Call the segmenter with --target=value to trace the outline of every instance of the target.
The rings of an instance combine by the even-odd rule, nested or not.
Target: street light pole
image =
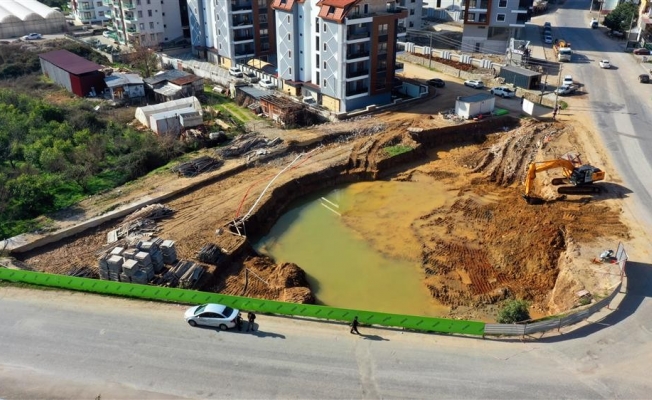
[[[432,33],[430,33],[429,38],[430,39],[429,46],[429,69],[431,68],[432,54]]]
[[[557,110],[558,104],[559,91],[558,90],[559,89],[561,84],[562,70],[563,69],[561,65],[562,64],[560,64],[558,80],[557,89],[555,92],[555,103],[554,110]]]

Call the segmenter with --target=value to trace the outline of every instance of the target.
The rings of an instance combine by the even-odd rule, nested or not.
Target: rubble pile
[[[227,158],[233,158],[245,155],[255,150],[265,149],[273,147],[281,143],[283,141],[279,138],[269,139],[252,132],[250,133],[242,134],[233,139],[228,145],[216,150],[216,153],[221,156]]]
[[[222,166],[223,162],[217,159],[208,156],[204,156],[181,164],[171,169],[172,172],[177,172],[178,176],[189,177],[193,177],[197,175],[205,172],[209,172],[217,169]]]
[[[219,247],[214,244],[210,243],[203,246],[197,254],[197,258],[199,261],[215,265],[217,265],[217,263],[222,256],[223,252]]]
[[[158,226],[156,220],[169,217],[174,213],[174,210],[162,204],[151,204],[140,209],[125,217],[122,224],[118,228],[107,233],[107,244],[115,243],[122,239],[129,238],[140,237],[153,234],[158,231]]]

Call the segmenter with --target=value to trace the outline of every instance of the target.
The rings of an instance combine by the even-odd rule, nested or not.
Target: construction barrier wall
[[[382,313],[304,304],[288,303],[189,290],[100,280],[62,275],[58,275],[29,271],[8,269],[0,267],[0,280],[102,294],[188,304],[219,303],[243,310],[252,311],[260,313],[288,315],[340,321],[352,321],[356,315],[362,324],[396,327],[422,331],[483,336],[485,323],[481,322]]]

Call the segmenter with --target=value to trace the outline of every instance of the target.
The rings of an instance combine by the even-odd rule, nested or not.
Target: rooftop
[[[117,87],[125,85],[132,85],[143,84],[143,79],[139,75],[135,74],[114,73],[109,76],[105,77],[105,81],[106,85],[110,88]]]
[[[466,96],[461,96],[456,99],[460,101],[468,103],[473,103],[483,101],[490,99],[495,99],[494,95],[487,93],[479,93],[474,95]]]
[[[56,50],[38,55],[40,58],[70,73],[77,75],[97,71],[103,68],[102,66],[77,55],[66,50]]]
[[[166,81],[170,81],[191,75],[193,75],[189,73],[181,70],[171,69],[173,70],[167,70],[163,72],[157,74],[151,77],[144,79],[144,82],[150,85],[155,85]]]
[[[503,66],[505,67],[501,67],[501,72],[503,71],[507,71],[519,74],[519,75],[528,76],[539,76],[542,74],[538,72],[524,68],[513,66]]]

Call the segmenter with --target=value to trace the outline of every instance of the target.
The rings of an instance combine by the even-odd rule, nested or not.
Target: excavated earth
[[[533,317],[567,310],[578,305],[577,291],[586,289],[596,297],[604,296],[616,282],[613,264],[595,264],[594,259],[605,247],[612,248],[630,235],[613,200],[622,197],[622,188],[614,183],[602,183],[603,194],[558,199],[548,184],[555,171],[537,177],[536,190],[539,195],[551,200],[540,205],[528,205],[521,197],[526,167],[529,162],[556,158],[571,150],[579,150],[578,133],[569,125],[504,118],[457,126],[408,130],[403,122],[387,120],[382,133],[345,135],[336,140],[303,148],[290,148],[285,154],[218,181],[195,188],[164,203],[176,212],[171,218],[158,221],[156,236],[176,241],[179,258],[195,259],[198,250],[207,243],[215,243],[232,254],[229,261],[210,267],[202,283],[203,289],[230,294],[297,302],[314,302],[314,297],[300,265],[275,264],[273,260],[256,254],[245,239],[232,233],[229,223],[252,207],[268,182],[301,152],[312,151],[293,167],[280,176],[263,196],[245,225],[248,238],[255,238],[267,232],[292,201],[316,190],[342,183],[378,179],[389,179],[410,182],[428,176],[458,198],[451,205],[434,209],[411,222],[412,233],[420,248],[424,282],[435,300],[450,308],[446,316],[493,320],[502,301],[513,297],[531,301]],[[54,244],[16,256],[34,270],[63,273],[84,265],[97,269],[97,255],[106,245],[106,234],[121,222],[115,221]],[[410,146],[413,151],[392,157],[383,149],[395,145]],[[138,194],[137,189],[126,187],[132,197]],[[389,251],[378,244],[378,251]],[[378,124],[380,120],[366,122]]]

